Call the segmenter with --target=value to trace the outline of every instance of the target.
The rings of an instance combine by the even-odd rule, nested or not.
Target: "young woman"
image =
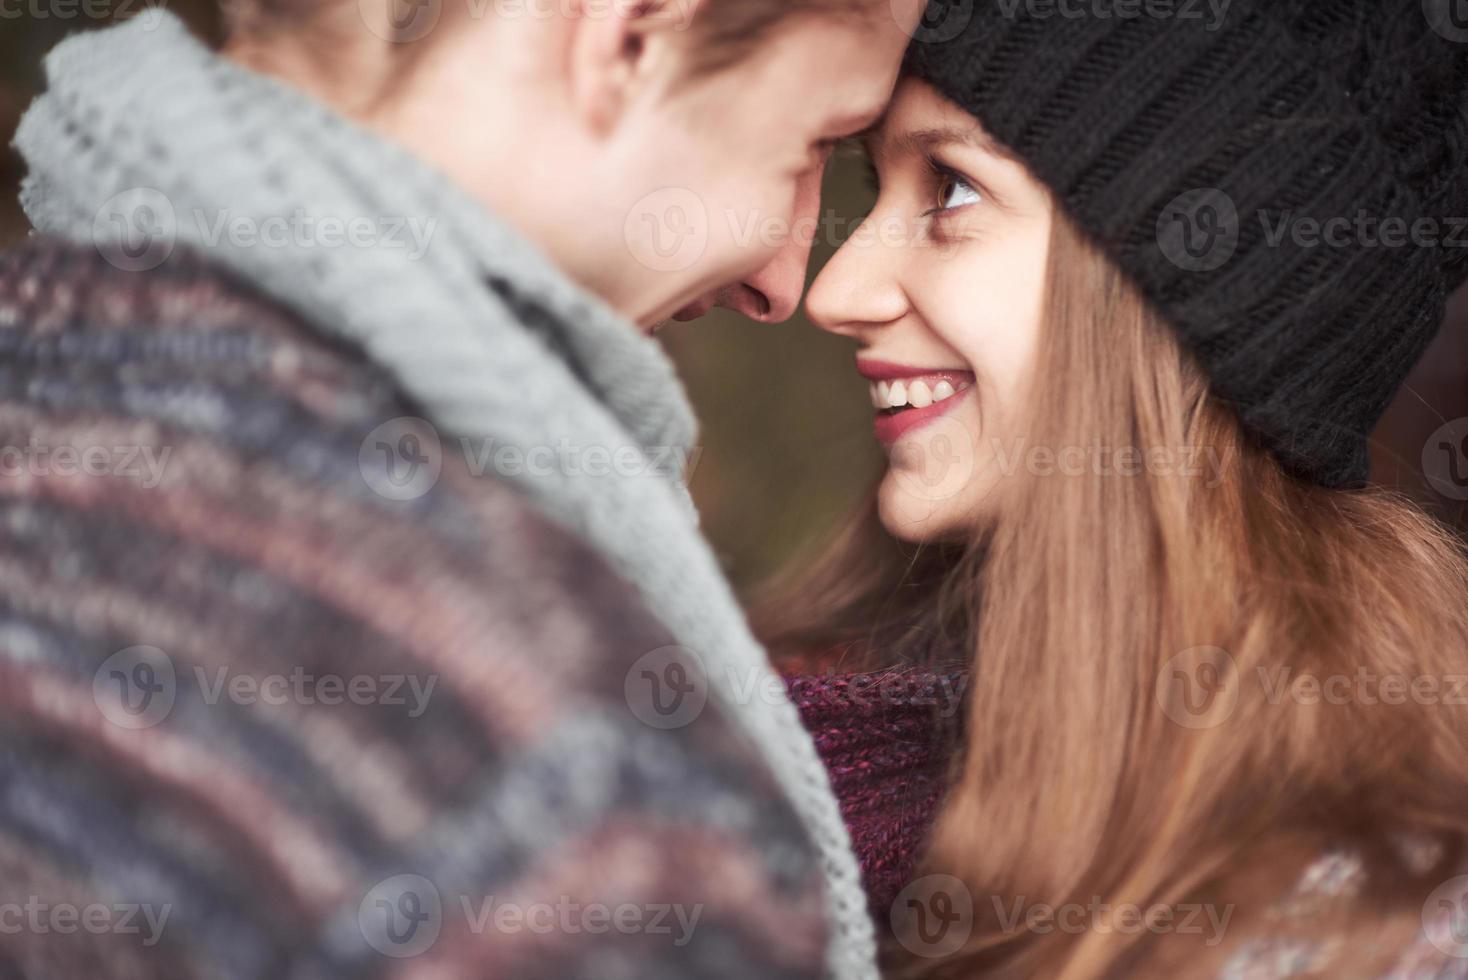
[[[852,698],[855,674],[795,683],[845,800],[878,914],[892,917],[894,972],[931,977],[1439,976],[1468,974],[1468,706],[1468,569],[1459,541],[1406,501],[1365,485],[1367,433],[1436,329],[1468,256],[1446,243],[1452,218],[1468,214],[1468,50],[1414,2],[1239,0],[1217,24],[1161,15],[1046,17],[1006,4],[929,11],[935,33],[971,13],[962,32],[915,45],[892,109],[867,144],[880,190],[867,229],[839,252],[814,285],[808,307],[821,327],[854,339],[890,461],[866,518],[799,589],[800,613],[764,617],[773,647],[837,669],[925,677],[927,698]],[[868,719],[892,726],[900,742],[852,762],[847,734]],[[960,726],[945,724],[943,676],[954,661],[970,667]],[[906,871],[929,817],[919,867]]]

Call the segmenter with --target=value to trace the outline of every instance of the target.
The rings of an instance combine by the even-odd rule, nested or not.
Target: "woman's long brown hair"
[[[1194,968],[1246,940],[1317,848],[1350,840],[1370,849],[1403,829],[1429,833],[1447,846],[1418,879],[1382,878],[1370,940],[1418,934],[1422,899],[1450,873],[1468,823],[1468,709],[1450,695],[1468,669],[1468,569],[1459,540],[1413,505],[1384,490],[1328,491],[1295,478],[1246,437],[1230,408],[1212,397],[1205,376],[1127,280],[1062,217],[1057,216],[1050,254],[1048,315],[1032,385],[1027,445],[1055,451],[1077,446],[1088,465],[1065,474],[1021,465],[1001,485],[1000,519],[966,543],[905,551],[876,533],[870,512],[818,572],[758,616],[776,652],[852,643],[863,664],[955,657],[973,663],[966,733],[923,870],[958,877],[975,903],[972,937],[954,954],[932,960],[896,952],[893,969],[916,977],[1152,975],[1172,955]],[[1183,935],[1016,927],[999,909],[1093,905],[1096,900],[1150,907],[1187,901],[1237,904],[1230,942],[1191,949]],[[1438,693],[1382,699],[1384,678],[1415,680]],[[1123,446],[1143,454],[1136,468],[1117,461]]]

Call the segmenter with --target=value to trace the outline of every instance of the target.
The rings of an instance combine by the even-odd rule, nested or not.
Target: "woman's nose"
[[[874,328],[896,321],[908,312],[909,306],[900,282],[901,247],[886,243],[867,226],[877,219],[874,212],[841,247],[821,272],[812,286],[806,300],[807,315],[816,325],[830,332],[848,336],[858,336]]]

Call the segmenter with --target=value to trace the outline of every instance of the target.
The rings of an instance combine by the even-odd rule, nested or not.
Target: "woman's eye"
[[[940,180],[938,198],[940,211],[949,211],[972,204],[979,203],[982,199],[978,191],[962,178],[954,174],[943,173]]]

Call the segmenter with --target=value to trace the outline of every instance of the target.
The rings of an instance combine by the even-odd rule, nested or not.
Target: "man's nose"
[[[781,323],[789,319],[798,307],[803,294],[811,244],[808,240],[791,240],[772,261],[753,275],[721,293],[721,304],[754,320],[766,323]]]
[[[790,223],[782,247],[770,262],[751,276],[721,292],[720,304],[759,322],[781,323],[793,316],[799,305],[803,294],[809,261],[820,216],[821,192],[826,163],[824,159],[802,176],[797,184]]]

